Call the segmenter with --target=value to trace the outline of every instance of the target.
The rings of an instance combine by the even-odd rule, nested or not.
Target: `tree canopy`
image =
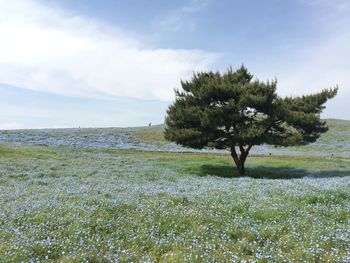
[[[323,90],[319,93],[298,97],[279,97],[276,93],[277,80],[263,82],[258,80],[243,66],[233,72],[232,68],[222,74],[218,72],[199,72],[194,74],[190,81],[181,81],[182,90],[175,90],[176,100],[167,110],[165,138],[187,147],[195,148],[212,147],[219,149],[228,149],[236,165],[240,176],[245,174],[244,164],[249,152],[254,145],[267,144],[283,146],[301,145],[315,142],[321,134],[328,130],[325,122],[320,119],[320,114],[325,107],[325,103],[337,94],[338,87]]]

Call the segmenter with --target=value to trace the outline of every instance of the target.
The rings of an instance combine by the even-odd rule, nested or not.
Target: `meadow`
[[[199,151],[183,147],[167,141],[163,137],[164,125],[154,125],[149,127],[117,128],[80,128],[60,129],[18,130],[0,131],[0,142],[10,142],[41,145],[46,146],[69,146],[86,148],[105,149],[132,149],[146,151],[189,152],[197,152]],[[342,157],[350,157],[350,121],[331,119],[326,119],[327,123],[330,128],[328,132],[321,135],[320,139],[315,143],[300,147],[277,147],[262,145],[253,147],[251,153],[261,155],[269,155],[269,154],[281,156],[318,156],[327,157],[331,156]],[[204,152],[227,153],[224,151],[214,151],[211,149],[205,149],[199,152]]]
[[[348,156],[350,122],[330,120],[331,128],[315,145],[289,149],[262,148],[273,155],[257,153],[247,160],[247,176],[243,178],[238,177],[230,157],[223,152],[187,152],[182,148],[165,142],[161,136],[162,126],[122,129],[90,129],[23,131],[0,131],[0,262],[202,262],[350,262],[350,160]],[[112,145],[117,145],[116,139],[124,143],[122,147],[108,147],[108,140]],[[101,133],[111,134],[107,140]],[[115,134],[121,135],[113,140]]]

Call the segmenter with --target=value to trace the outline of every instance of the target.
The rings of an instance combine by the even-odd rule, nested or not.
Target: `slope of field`
[[[60,145],[92,148],[101,149],[133,149],[153,151],[171,151],[180,152],[187,151],[191,152],[195,151],[166,141],[163,136],[164,125],[154,125],[156,126],[129,128],[92,128],[58,129],[24,130],[0,131],[0,142],[13,142],[37,144],[51,146],[56,146]],[[320,139],[315,143],[306,146],[296,147],[273,147],[264,145],[252,147],[252,154],[269,155],[285,155],[292,156],[296,155],[313,156],[327,156],[350,157],[350,121],[330,119],[326,119],[330,128],[328,132],[322,135]],[[203,151],[212,151],[210,148]]]
[[[350,159],[334,157],[330,158],[256,156],[248,159],[248,177],[238,178],[229,156],[209,153],[182,153],[148,152],[129,150],[92,149],[61,146],[55,147],[2,143],[0,149],[0,260],[4,262],[179,262],[349,262],[350,255]]]
[[[333,156],[350,157],[350,121],[333,119],[326,119],[327,124],[329,127],[329,131],[321,135],[317,142],[305,146],[291,147],[276,147],[264,145],[260,146],[255,146],[251,152],[254,154],[267,155],[271,154],[276,155],[285,155],[292,156],[296,155],[301,156]],[[155,127],[151,127],[137,128],[130,133],[139,141],[154,145],[158,145],[160,149],[166,144],[170,150],[172,146],[164,140],[163,133],[164,127],[160,125]],[[178,150],[180,148],[173,148]],[[188,150],[183,148],[182,148],[182,150]]]
[[[174,144],[165,141],[163,137],[163,126],[157,125],[158,126],[129,128],[80,128],[58,129],[12,130],[4,130],[0,131],[0,142],[12,142],[30,144],[35,144],[49,146],[58,146],[62,145],[67,146],[82,147],[100,149],[133,149],[154,151],[159,150],[168,151],[184,149],[183,148]]]

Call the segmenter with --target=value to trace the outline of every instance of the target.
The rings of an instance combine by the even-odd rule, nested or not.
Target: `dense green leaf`
[[[320,120],[320,114],[327,100],[334,97],[337,92],[337,88],[324,90],[319,93],[305,96],[280,98],[276,93],[277,80],[265,82],[255,80],[245,67],[242,66],[234,72],[231,67],[227,72],[222,74],[218,72],[203,72],[195,73],[190,81],[181,81],[183,91],[175,91],[176,100],[167,110],[165,137],[170,140],[187,147],[202,148],[207,146],[222,149],[229,149],[237,165],[244,165],[245,159],[253,145],[268,144],[284,146],[308,144],[317,140],[321,134],[327,131],[326,123]],[[241,155],[237,156],[235,147],[239,147]]]

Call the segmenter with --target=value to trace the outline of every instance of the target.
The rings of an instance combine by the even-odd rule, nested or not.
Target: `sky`
[[[243,63],[257,79],[264,80],[278,79],[277,93],[282,96],[295,96],[312,93],[338,85],[339,89],[338,95],[327,103],[322,118],[350,119],[350,2],[346,0],[192,0],[163,1],[157,0],[0,0],[0,129],[71,127],[112,127],[139,126],[163,123],[167,108],[174,99],[174,89],[180,88],[180,80],[190,79],[193,72],[209,70],[224,71],[231,66],[236,69]]]

